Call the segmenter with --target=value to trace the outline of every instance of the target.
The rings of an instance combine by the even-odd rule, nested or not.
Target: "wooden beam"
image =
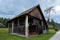
[[[16,29],[18,34],[18,29],[20,25],[19,22],[19,17],[18,19],[18,25]]]
[[[26,14],[25,25],[25,34],[27,38],[29,34],[28,25],[29,27],[28,20],[28,16]]]
[[[42,28],[43,26],[43,20],[42,22]]]
[[[12,21],[12,32],[13,34],[14,23],[14,21]]]
[[[19,25],[19,18],[18,20],[18,27]]]
[[[8,32],[10,33],[9,22],[8,24]]]
[[[45,26],[45,29],[43,29],[43,34],[47,33],[46,27],[43,23],[43,20],[42,23],[42,27],[44,28]]]

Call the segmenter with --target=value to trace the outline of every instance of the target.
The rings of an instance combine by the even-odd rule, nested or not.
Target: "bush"
[[[56,28],[55,31],[56,31],[60,30]]]

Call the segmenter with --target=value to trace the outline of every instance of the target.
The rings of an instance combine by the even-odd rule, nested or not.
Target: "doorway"
[[[35,25],[30,25],[29,28],[29,34],[32,35],[37,35],[38,33],[37,34],[38,29],[37,31],[38,27]]]

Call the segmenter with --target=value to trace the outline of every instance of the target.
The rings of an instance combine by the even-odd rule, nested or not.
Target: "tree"
[[[54,29],[55,27],[55,23],[53,19],[51,19],[51,24],[53,27]]]
[[[50,12],[53,10],[54,11],[53,7],[54,9],[54,6],[50,7],[44,11],[48,14],[49,14],[48,18],[48,22],[47,20],[48,24],[50,20]]]
[[[2,18],[4,17],[0,18],[0,24],[3,24],[5,26],[3,27],[8,27],[7,21],[10,19]]]

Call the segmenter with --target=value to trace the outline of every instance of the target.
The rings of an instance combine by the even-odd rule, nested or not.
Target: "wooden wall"
[[[29,13],[29,15],[36,17],[40,19],[42,19],[42,17],[38,9],[38,8],[33,9],[35,10],[31,10],[33,11]]]

